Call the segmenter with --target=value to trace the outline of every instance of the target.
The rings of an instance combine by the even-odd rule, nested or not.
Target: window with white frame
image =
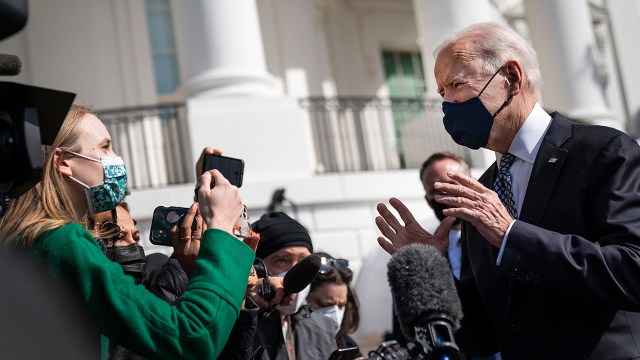
[[[169,0],[145,0],[146,13],[147,19],[149,38],[151,47],[156,85],[156,93],[161,96],[173,95],[180,84],[180,80],[177,53],[175,42],[174,29]]]

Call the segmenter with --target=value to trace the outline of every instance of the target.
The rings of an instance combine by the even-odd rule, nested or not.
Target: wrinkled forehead
[[[451,44],[441,49],[436,58],[434,69],[434,74],[438,83],[451,81],[455,77],[469,77],[477,74],[482,71],[482,62],[478,53],[474,47],[470,45],[468,41],[461,41]]]

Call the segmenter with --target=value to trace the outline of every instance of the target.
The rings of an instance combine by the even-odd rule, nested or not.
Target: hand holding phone
[[[171,240],[174,250],[174,254],[187,275],[190,279],[196,267],[196,260],[198,256],[204,230],[204,226],[202,218],[199,214],[199,203],[193,203],[186,214],[178,220],[176,224],[171,230]],[[195,231],[193,223],[195,225]]]
[[[151,227],[150,236],[150,242],[155,245],[168,246],[172,246],[170,235],[171,230],[176,223],[187,214],[189,208],[169,206],[170,207],[159,206],[154,210]],[[196,231],[197,227],[195,220],[192,224],[192,231]]]
[[[222,155],[222,151],[216,148],[209,147],[205,147],[202,151],[195,164],[195,179],[197,179],[202,175],[203,171],[202,171],[204,163],[204,157],[207,155],[215,154],[216,155]]]
[[[198,191],[198,200],[200,207],[200,212],[208,228],[216,228],[227,232],[233,235],[236,224],[244,209],[244,206],[237,187],[232,187],[228,180],[217,170],[213,170],[204,173],[200,179],[201,185]],[[210,188],[213,180],[216,184],[215,188]]]

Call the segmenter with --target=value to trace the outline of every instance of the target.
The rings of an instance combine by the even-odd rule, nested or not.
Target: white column
[[[617,76],[621,87],[620,96],[624,98],[624,110],[627,120],[626,131],[636,137],[640,136],[640,80],[640,66],[640,48],[638,44],[638,36],[640,32],[640,1],[618,0],[605,0],[609,16],[612,43],[610,47],[615,53],[613,67],[618,67],[617,73],[610,73],[610,77]]]
[[[180,90],[187,100],[188,126],[188,144],[194,162],[206,145],[221,149],[227,156],[241,158],[245,161],[244,181],[245,185],[270,179],[281,181],[312,176],[315,163],[312,158],[312,145],[307,124],[303,120],[302,110],[295,99],[282,96],[275,88],[275,79],[267,71],[264,48],[256,0],[172,0],[177,44],[183,82]]]
[[[588,6],[586,0],[525,0],[526,14],[534,47],[538,54],[543,79],[542,94],[545,108],[560,111],[565,115],[578,120],[621,128],[621,124],[612,118],[612,114],[605,101],[604,83],[596,62],[597,51]]]
[[[474,23],[493,21],[501,21],[501,17],[493,6],[486,0],[413,0],[414,8],[418,30],[418,42],[421,49],[423,66],[427,83],[427,98],[441,100],[437,92],[437,86],[434,75],[434,60],[433,51],[441,42],[454,32]],[[487,168],[495,159],[494,153],[485,149],[476,150],[468,150],[471,158],[471,166],[475,168]]]
[[[427,85],[427,96],[431,98],[440,98],[437,92],[437,87],[433,73],[435,60],[432,54],[436,46],[452,33],[474,23],[492,21],[499,21],[499,16],[491,4],[486,0],[413,0],[414,8],[418,30],[418,42],[420,46]]]
[[[253,95],[275,95],[274,79],[267,71],[258,15],[255,0],[172,0],[172,11],[174,15],[176,38],[179,54],[181,74],[183,82],[180,91],[187,97]]]

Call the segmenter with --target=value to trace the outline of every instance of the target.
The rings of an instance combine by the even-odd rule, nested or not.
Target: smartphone
[[[241,159],[232,158],[219,155],[205,155],[203,166],[202,173],[216,168],[231,184],[240,187],[242,187],[244,166],[244,161]]]
[[[168,246],[172,246],[170,235],[170,232],[174,225],[178,224],[184,216],[188,212],[189,208],[169,206],[169,207],[159,206],[154,210],[150,233],[150,242],[155,245]],[[197,230],[197,224],[194,220],[192,224],[192,231]]]
[[[348,348],[338,349],[332,352],[331,356],[330,356],[329,360],[351,360],[355,359],[358,353],[359,352],[357,347],[350,347],[352,348]]]

